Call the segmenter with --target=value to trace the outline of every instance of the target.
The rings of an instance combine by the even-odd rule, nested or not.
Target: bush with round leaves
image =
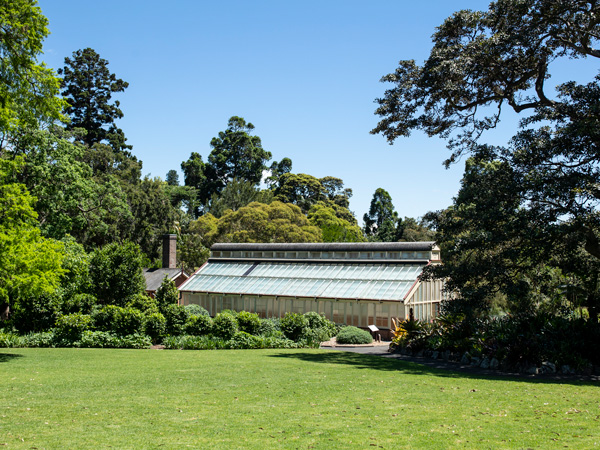
[[[77,313],[59,316],[56,321],[55,334],[56,339],[59,343],[59,345],[68,345],[80,339],[83,332],[93,329],[93,320],[91,316]]]
[[[93,317],[97,328],[102,331],[107,331],[112,332],[119,336],[122,336],[142,333],[145,320],[144,314],[139,310],[129,307],[125,308],[113,305],[107,305],[95,313]]]
[[[225,340],[231,339],[239,329],[238,323],[236,318],[232,315],[223,311],[222,313],[217,314],[213,321],[213,335],[221,338]]]
[[[302,338],[306,331],[309,327],[309,323],[308,319],[304,316],[296,313],[292,313],[288,312],[281,320],[281,329],[285,336],[286,337],[294,341],[297,341]]]
[[[348,326],[341,329],[336,338],[338,344],[369,344],[373,342],[372,336],[368,331],[352,326]]]
[[[180,305],[174,304],[167,304],[162,310],[167,322],[167,334],[173,336],[179,335],[183,334],[185,326],[190,316],[188,312],[185,307]]]
[[[167,332],[167,321],[163,314],[158,312],[154,312],[146,316],[144,324],[144,333],[151,338],[153,343],[155,344],[159,342],[166,336]]]
[[[199,305],[195,304],[187,304],[189,305],[185,305],[185,309],[187,310],[190,315],[199,315],[210,316],[209,312],[206,309]]]
[[[304,316],[308,321],[309,327],[313,335],[317,336],[321,341],[325,341],[329,339],[337,334],[337,329],[335,324],[329,320],[323,315],[313,311],[311,311],[304,314]]]
[[[240,311],[237,316],[237,319],[240,331],[255,335],[259,334],[260,324],[260,319],[257,314],[244,311]]]
[[[212,333],[213,326],[213,322],[210,316],[204,315],[190,315],[185,326],[185,334],[190,335],[198,336],[207,335]]]
[[[159,311],[158,304],[156,300],[144,293],[138,293],[130,297],[127,302],[127,306],[141,311],[146,315],[160,312]]]

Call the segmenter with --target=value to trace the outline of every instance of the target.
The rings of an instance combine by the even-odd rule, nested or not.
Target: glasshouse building
[[[425,265],[440,263],[440,251],[434,242],[397,242],[391,243],[257,244],[216,244],[212,246],[210,259],[179,288],[183,305],[200,304],[213,316],[225,309],[254,312],[261,317],[282,317],[286,312],[304,313],[310,311],[321,313],[334,322],[366,328],[372,324],[382,330],[391,328],[391,318],[408,319],[412,314],[416,319],[429,320],[437,316],[443,293],[441,281],[421,281],[419,277]]]

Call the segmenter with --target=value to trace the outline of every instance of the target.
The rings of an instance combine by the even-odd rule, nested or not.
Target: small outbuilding
[[[440,263],[440,248],[433,242],[397,242],[391,243],[255,244],[220,243],[212,246],[210,259],[179,288],[182,305],[197,304],[207,309],[212,316],[225,309],[254,312],[261,317],[282,317],[286,312],[304,313],[310,311],[321,313],[334,322],[366,328],[374,324],[385,334],[392,326],[391,318],[430,320],[437,316],[443,293],[442,281],[421,281],[420,276],[425,266]]]

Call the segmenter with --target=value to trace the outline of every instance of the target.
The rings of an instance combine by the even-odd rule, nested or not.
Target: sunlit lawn
[[[329,351],[304,350],[185,351],[77,349],[0,349],[0,374],[3,382],[0,397],[0,448],[258,448],[385,448],[389,449],[504,448],[600,448],[600,391],[595,383],[536,382],[529,380],[490,378],[445,372],[379,357]]]

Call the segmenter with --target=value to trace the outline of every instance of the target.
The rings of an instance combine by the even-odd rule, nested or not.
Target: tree
[[[121,243],[113,242],[95,251],[91,258],[89,268],[92,290],[102,304],[113,304],[119,306],[125,306],[130,297],[145,292],[145,279],[142,272],[143,258],[139,247],[131,242],[126,241]]]
[[[263,173],[267,168],[266,164],[271,158],[271,153],[263,149],[260,137],[249,134],[254,130],[254,125],[240,117],[234,116],[229,119],[227,129],[219,133],[218,137],[213,138],[210,143],[212,150],[208,159],[211,171],[209,178],[215,182],[214,192],[219,192],[233,179],[243,180],[258,185],[262,179]]]
[[[179,176],[177,172],[177,171],[172,169],[167,172],[165,180],[169,186],[179,186]]]
[[[62,267],[63,255],[63,247],[60,242],[42,237],[37,222],[37,216],[33,208],[34,199],[23,184],[14,182],[23,163],[21,157],[11,161],[0,158],[0,305],[7,304],[17,308],[20,299],[41,297],[53,293],[58,286],[64,271]]]
[[[311,206],[319,201],[325,200],[326,196],[326,191],[320,180],[311,175],[305,174],[301,174],[285,173],[279,177],[279,185],[274,192],[276,200],[285,203],[297,204],[304,213],[307,213]]]
[[[353,216],[352,217],[353,221],[348,221],[336,214],[336,209],[343,209],[335,204],[328,204],[324,202],[318,202],[311,207],[308,214],[308,218],[310,223],[320,228],[323,236],[323,242],[361,242],[365,240],[361,229],[357,224]]]
[[[266,184],[271,188],[276,188],[279,184],[279,179],[282,175],[286,173],[290,173],[292,169],[292,159],[285,157],[280,162],[274,161],[271,165],[269,169],[270,174],[266,180]]]
[[[124,91],[129,85],[108,70],[108,61],[104,59],[93,49],[87,48],[73,52],[72,58],[65,58],[65,66],[57,72],[63,76],[62,85],[62,92],[69,105],[65,112],[71,117],[66,129],[73,130],[80,129],[85,131],[76,138],[86,145],[88,149],[84,159],[92,168],[95,175],[113,174],[126,183],[135,184],[141,177],[141,163],[130,151],[132,146],[126,144],[126,139],[122,130],[116,126],[116,120],[124,117],[118,101],[111,102],[112,94]]]
[[[163,235],[172,231],[175,223],[179,218],[178,212],[172,204],[168,185],[158,177],[152,178],[147,176],[139,183],[132,186],[126,186],[128,201],[131,213],[131,222],[122,224],[124,230],[123,235],[129,240],[138,244],[143,252],[151,259],[159,258],[159,248]]]
[[[267,190],[265,191],[259,189],[252,182],[233,179],[226,186],[219,194],[213,193],[209,203],[204,207],[205,213],[209,213],[216,217],[220,217],[229,209],[235,211],[253,202],[269,203],[273,196],[272,192]]]
[[[181,168],[184,174],[184,182],[185,186],[194,189],[196,193],[196,198],[190,205],[190,212],[194,218],[200,217],[201,208],[210,198],[212,191],[209,181],[205,173],[206,171],[206,164],[204,163],[200,154],[196,152],[192,152],[189,159],[181,163]]]
[[[43,235],[61,240],[67,233],[79,238],[81,243],[89,245],[105,234],[102,229],[109,228],[115,216],[128,217],[128,208],[124,194],[119,187],[106,178],[101,179],[93,177],[91,168],[81,160],[86,151],[83,145],[73,141],[71,133],[58,126],[51,126],[47,129],[29,130],[14,137],[11,152],[5,151],[5,157],[13,159],[20,156],[25,158],[25,163],[18,172],[17,177],[37,199],[34,206]]]
[[[63,94],[69,105],[65,112],[72,118],[67,129],[82,128],[88,133],[81,137],[82,141],[90,147],[100,142],[109,143],[114,150],[130,149],[132,147],[124,144],[126,140],[122,131],[116,127],[115,120],[123,117],[119,101],[110,102],[112,95],[118,92],[122,92],[128,87],[128,83],[116,77],[108,68],[108,61],[104,59],[94,50],[90,48],[74,51],[72,58],[66,57],[64,67],[57,72],[63,76],[62,86]]]
[[[435,241],[435,231],[430,228],[426,220],[420,220],[410,217],[405,217],[398,223],[399,241],[407,242],[430,241]]]
[[[352,189],[348,188],[344,188],[344,183],[342,179],[330,176],[326,176],[319,180],[325,191],[325,193],[328,199],[333,202],[344,208],[349,208],[349,200],[353,194]]]
[[[383,118],[371,133],[382,133],[391,144],[400,136],[409,136],[412,130],[422,130],[430,136],[438,136],[449,139],[449,145],[454,151],[447,163],[452,162],[461,152],[471,150],[483,132],[496,126],[503,106],[507,105],[517,112],[539,109],[555,109],[566,103],[549,98],[544,86],[549,76],[549,63],[558,58],[600,57],[600,50],[594,48],[600,27],[596,17],[600,10],[600,4],[583,0],[564,1],[540,0],[499,0],[490,4],[488,11],[459,11],[445,21],[433,34],[433,46],[429,58],[420,67],[412,60],[401,61],[396,71],[383,77],[380,81],[393,83],[394,87],[386,91],[384,97],[375,100],[379,105],[375,113]]]
[[[37,129],[40,123],[52,122],[63,118],[61,113],[65,103],[57,97],[60,83],[53,71],[37,61],[38,55],[42,54],[42,43],[49,33],[47,28],[48,22],[34,0],[15,0],[2,2],[0,9],[0,53],[2,57],[0,67],[0,152],[7,144],[6,139],[17,131],[29,128]]]
[[[365,234],[369,240],[385,242],[392,242],[398,240],[398,234],[397,225],[399,221],[397,212],[395,211],[390,194],[382,188],[377,188],[371,201],[369,211],[363,217]]]
[[[174,281],[165,276],[161,284],[157,290],[155,295],[155,299],[161,312],[165,311],[168,305],[177,305],[179,300],[179,293],[176,286]]]
[[[297,206],[274,201],[270,204],[252,203],[235,211],[228,210],[217,222],[217,235],[213,242],[233,242],[250,243],[254,242],[275,243],[312,242],[323,242],[320,229],[310,224],[307,218]]]
[[[476,300],[486,298],[481,289],[497,288],[507,293],[516,286],[529,292],[544,278],[539,274],[550,267],[575,278],[575,285],[586,287],[585,304],[592,318],[596,319],[600,310],[600,298],[597,281],[600,257],[599,184],[600,180],[597,124],[600,107],[598,77],[588,84],[568,82],[557,87],[557,96],[551,97],[545,86],[551,62],[557,59],[599,57],[598,42],[600,4],[583,1],[557,2],[546,0],[499,0],[483,12],[460,11],[445,21],[435,34],[432,52],[421,68],[411,61],[402,61],[397,71],[382,79],[396,84],[379,101],[377,113],[384,117],[372,132],[384,134],[390,142],[417,129],[448,139],[452,154],[447,164],[469,151],[475,158],[467,167],[465,183],[452,209],[439,215],[436,227],[446,241],[446,255],[456,254],[456,271],[452,273],[458,291]],[[503,105],[532,114],[522,121],[520,130],[506,147],[494,147],[479,143],[482,133],[497,125]],[[468,267],[480,264],[485,273],[486,262],[495,260],[499,271],[510,269],[514,276],[507,280],[499,274],[480,283],[477,275],[469,276]],[[493,245],[476,252],[476,241],[483,236],[493,237]],[[461,249],[472,249],[470,261],[459,255]],[[569,241],[571,251],[565,251],[564,241]],[[509,254],[516,244],[518,252]],[[487,212],[479,205],[489,205]]]

